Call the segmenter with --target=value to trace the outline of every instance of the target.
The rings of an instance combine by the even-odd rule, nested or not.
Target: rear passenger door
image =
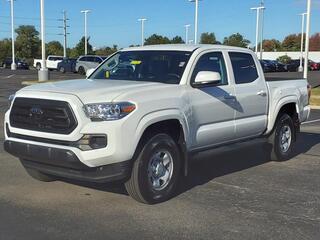
[[[256,65],[260,63],[255,61],[251,53],[237,52],[229,52],[229,56],[232,64],[235,86],[235,90],[237,105],[235,117],[236,137],[238,139],[243,139],[260,135],[265,131],[267,124],[267,116],[268,100],[267,87],[263,76],[261,76]]]

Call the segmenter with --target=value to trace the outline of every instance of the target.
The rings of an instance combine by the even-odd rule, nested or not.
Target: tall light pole
[[[9,0],[11,4],[11,33],[12,37],[11,35],[12,41],[12,59],[11,70],[16,70],[17,67],[15,61],[15,44],[14,27],[14,0]]]
[[[42,55],[41,68],[38,73],[39,82],[46,81],[49,79],[49,75],[48,70],[46,66],[46,58],[45,39],[45,11],[44,0],[40,0],[41,18],[41,41]]]
[[[259,37],[260,23],[260,16],[261,10],[265,9],[265,7],[259,6],[261,7],[255,7],[250,9],[253,10],[257,11],[256,29],[256,40],[255,53],[258,54]]]
[[[306,36],[305,53],[304,70],[304,78],[307,79],[308,75],[309,56],[309,52],[310,34],[310,28],[311,10],[311,0],[307,0],[307,14],[306,31]]]
[[[303,14],[298,14],[302,17],[302,21],[301,36],[301,42],[300,55],[300,59],[299,72],[303,72],[303,52],[304,40],[304,36],[305,20],[305,15],[306,17],[307,13],[301,13]]]
[[[87,16],[89,12],[90,14],[91,10],[82,10],[81,13],[84,13],[84,17],[85,33],[85,55],[89,54],[88,53],[88,41],[87,26]]]
[[[198,44],[198,17],[199,5],[199,1],[201,0],[189,0],[189,2],[195,2],[195,23],[194,38],[194,43],[197,44]]]
[[[264,12],[266,8],[265,8],[264,4],[264,0],[261,0],[261,2],[260,6],[262,7],[261,10],[261,28],[260,35],[261,33],[260,38],[260,59],[263,59],[263,49],[264,51],[263,47],[264,33]]]
[[[189,24],[188,24],[184,26],[185,28],[185,43],[188,44],[189,42],[189,29],[191,25]]]
[[[145,18],[141,18],[137,20],[140,22],[141,22],[141,46],[144,46],[145,39],[144,38],[144,33],[145,21],[147,21],[147,19]]]

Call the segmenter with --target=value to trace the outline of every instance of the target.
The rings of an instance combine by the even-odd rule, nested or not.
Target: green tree
[[[52,41],[46,44],[46,51],[47,55],[61,55],[59,56],[63,55],[63,47],[61,43],[57,41]]]
[[[210,33],[206,32],[208,33],[202,33],[200,39],[200,43],[203,44],[217,44],[217,42],[216,37],[214,33]]]
[[[4,39],[0,41],[0,62],[3,62],[5,59],[6,58],[11,56],[12,55],[11,51],[12,51],[11,39]]]
[[[310,51],[320,51],[320,33],[315,33],[317,34],[312,35],[310,39]]]
[[[166,44],[170,44],[171,42],[169,38],[159,35],[155,34],[153,34],[153,35],[146,39],[145,40],[145,45],[149,45]]]
[[[28,25],[20,25],[15,31],[17,35],[16,40],[16,53],[17,57],[24,58],[34,58],[39,56],[40,52],[40,44],[39,33],[35,28],[34,26]]]
[[[282,43],[282,46],[283,50],[288,51],[300,51],[301,45],[301,34],[292,34],[285,37],[285,38]]]
[[[185,43],[181,36],[175,36],[171,41],[172,44],[181,44]]]
[[[282,46],[281,42],[275,39],[271,39],[269,40],[267,39],[263,41],[263,47],[264,51],[269,52],[277,51],[281,51],[282,47]],[[258,44],[260,50],[260,43],[259,45]]]
[[[287,64],[292,60],[291,57],[287,56],[289,55],[283,55],[285,56],[281,56],[276,60],[284,64]]]
[[[74,52],[73,54],[78,56],[86,54],[85,53],[85,37],[82,37],[78,43],[75,47]],[[87,40],[87,44],[88,54],[93,54],[94,52],[93,53],[93,48],[91,44],[90,43],[90,36]]]
[[[239,33],[235,33],[237,34],[233,34],[228,37],[225,37],[223,43],[224,45],[240,47],[245,48],[247,48],[250,43],[250,41],[244,38],[244,36]]]
[[[105,56],[109,56],[118,51],[118,46],[116,45],[111,46],[113,47],[107,47],[101,48],[96,50],[95,53],[96,55]]]

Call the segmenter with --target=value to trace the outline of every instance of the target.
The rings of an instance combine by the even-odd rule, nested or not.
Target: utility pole
[[[67,21],[70,19],[67,18],[67,14],[65,10],[63,12],[63,19],[60,19],[58,20],[63,22],[63,26],[58,28],[63,28],[63,34],[59,34],[59,35],[63,35],[64,37],[64,58],[68,57],[67,56],[67,36],[69,33],[67,32],[67,28],[71,27],[67,25]]]
[[[303,53],[304,39],[304,35],[305,21],[305,17],[307,14],[308,13],[303,13],[299,15],[302,16],[302,20],[301,33],[301,42],[300,55],[300,59],[299,72],[303,72]]]
[[[195,25],[194,36],[195,34],[194,39],[194,44],[198,44],[198,19],[199,5],[199,1],[201,0],[189,0],[189,2],[195,2]]]
[[[40,82],[46,81],[49,79],[49,75],[48,70],[46,66],[46,58],[45,39],[45,9],[44,0],[40,0],[41,18],[41,41],[42,55],[41,68],[38,73],[39,81]]]
[[[307,14],[306,31],[306,37],[305,52],[304,69],[304,78],[307,79],[308,75],[309,56],[309,52],[310,36],[310,28],[311,10],[311,0],[308,0],[307,5]]]
[[[263,53],[264,49],[263,49],[264,33],[264,14],[265,16],[264,12],[266,8],[265,8],[264,4],[264,0],[261,0],[261,5],[260,3],[261,11],[261,30],[260,35],[261,33],[260,38],[260,58],[262,61],[263,57]]]
[[[145,18],[141,18],[137,20],[140,22],[141,22],[141,46],[144,46],[144,40],[145,42],[144,35],[144,25],[146,20],[147,22],[147,19]]]
[[[255,51],[256,55],[258,55],[258,51],[259,47],[258,49],[259,42],[260,22],[260,16],[261,10],[264,10],[265,8],[266,7],[261,7],[261,6],[259,7],[251,8],[251,10],[253,10],[257,11],[256,29],[256,42]]]
[[[9,0],[9,1],[11,4],[11,33],[12,37],[11,35],[12,40],[11,38],[12,44],[12,59],[11,70],[16,70],[17,67],[15,61],[15,43],[14,26],[14,0]]]
[[[189,44],[189,29],[191,25],[189,24],[188,24],[184,26],[185,28],[185,43],[188,44]]]
[[[89,54],[88,53],[88,43],[87,28],[87,14],[91,12],[91,10],[82,10],[81,13],[84,13],[85,29],[85,55]]]

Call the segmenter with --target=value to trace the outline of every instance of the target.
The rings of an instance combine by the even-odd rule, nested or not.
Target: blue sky
[[[46,8],[47,41],[56,40],[62,41],[62,36],[56,35],[63,31],[57,27],[61,24],[57,19],[62,18],[62,10],[67,10],[70,24],[69,46],[74,46],[83,35],[84,24],[83,15],[79,12],[84,9],[92,10],[89,16],[88,25],[91,38],[91,44],[96,47],[108,46],[116,43],[121,47],[140,43],[140,25],[136,20],[141,17],[149,18],[146,24],[146,36],[156,33],[172,37],[178,35],[185,37],[184,24],[191,24],[193,29],[194,15],[194,4],[184,0],[68,0],[45,0]],[[199,32],[214,32],[220,42],[224,37],[233,33],[240,32],[253,43],[255,38],[255,28],[256,14],[249,9],[258,5],[261,0],[204,0],[200,2],[199,17]],[[283,39],[287,34],[300,32],[301,19],[297,14],[306,11],[306,0],[265,0],[266,9],[265,26],[265,38]],[[39,30],[40,20],[40,0],[15,0],[16,25],[29,24],[35,25]],[[0,0],[0,38],[10,37],[10,4],[5,0]],[[320,0],[313,0],[312,23],[312,33],[320,31]]]

